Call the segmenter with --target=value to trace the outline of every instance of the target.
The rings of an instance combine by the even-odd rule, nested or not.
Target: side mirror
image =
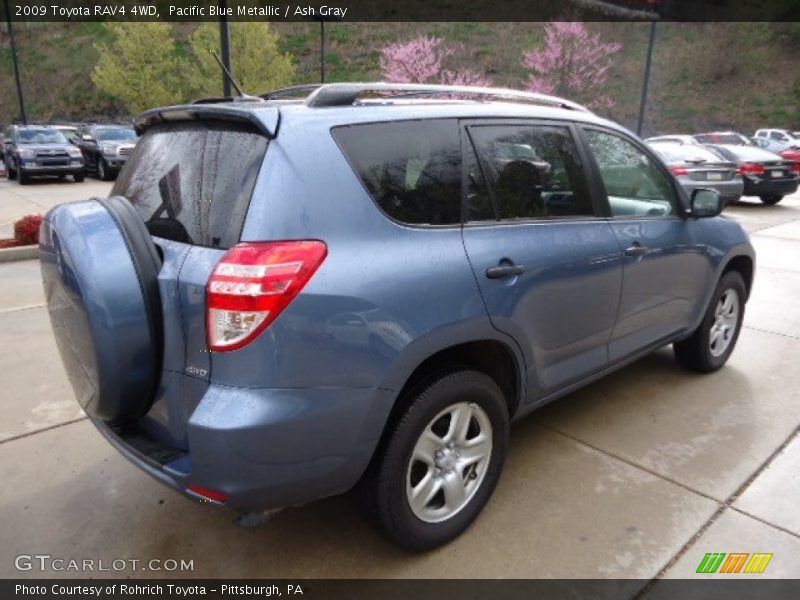
[[[718,216],[722,211],[723,207],[720,195],[717,191],[711,189],[701,188],[693,191],[691,195],[691,216],[695,218],[705,218]]]

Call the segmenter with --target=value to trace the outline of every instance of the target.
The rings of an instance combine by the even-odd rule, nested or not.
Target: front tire
[[[774,194],[767,195],[763,195],[759,197],[762,203],[769,206],[775,205],[781,201],[783,197],[782,195]]]
[[[700,326],[689,338],[673,345],[676,358],[681,365],[691,370],[703,373],[708,373],[718,370],[726,363],[737,342],[743,318],[747,293],[744,281],[741,275],[735,271],[728,271],[720,280],[715,290]]]
[[[6,165],[7,169],[7,178],[12,181],[17,179],[17,171],[12,165],[8,164]]]
[[[505,398],[496,383],[484,373],[468,370],[458,370],[426,380],[412,392],[411,403],[399,419],[384,446],[380,448],[363,484],[368,509],[375,515],[385,534],[407,550],[427,550],[449,542],[467,529],[485,506],[498,482],[506,455],[509,417]]]
[[[30,183],[30,176],[22,170],[21,169],[18,171],[18,175],[19,183],[22,185],[26,185]]]
[[[79,183],[83,182],[85,178],[85,174],[83,173],[74,173],[73,175],[73,179],[75,183]]]
[[[96,166],[96,170],[97,176],[100,180],[104,181],[108,181],[110,179],[109,175],[109,171],[104,159],[102,158],[98,158]]]

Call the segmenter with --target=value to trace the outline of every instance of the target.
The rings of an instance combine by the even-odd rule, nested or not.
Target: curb
[[[39,249],[38,245],[29,245],[25,246],[22,246],[0,249],[0,263],[36,259],[39,257]]]

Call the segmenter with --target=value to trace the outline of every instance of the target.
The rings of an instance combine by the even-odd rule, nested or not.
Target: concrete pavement
[[[758,255],[755,286],[737,349],[725,369],[706,377],[681,370],[667,348],[543,409],[513,429],[506,469],[495,495],[475,525],[453,544],[426,554],[412,556],[388,544],[363,521],[347,495],[280,512],[267,526],[248,530],[232,525],[232,512],[194,503],[164,488],[119,456],[82,416],[73,399],[50,334],[35,261],[0,265],[0,387],[4,417],[0,423],[0,509],[6,517],[0,523],[0,577],[81,576],[70,572],[19,572],[14,569],[15,555],[40,553],[75,559],[169,558],[194,560],[194,571],[181,573],[125,571],[103,575],[218,577],[472,577],[691,578],[706,552],[766,552],[775,554],[763,577],[800,577],[800,438],[800,388],[797,365],[800,350],[800,193],[773,208],[754,201],[730,207],[725,212],[751,230]],[[24,188],[0,182],[0,204],[30,202],[44,210],[52,202],[104,193],[108,184],[49,184]]]
[[[21,186],[18,182],[0,178],[0,239],[13,237],[13,222],[26,215],[33,214],[43,214],[57,204],[97,196],[106,196],[112,184],[94,179],[88,178],[81,183],[73,183],[70,178],[66,180],[52,179],[36,179],[29,185]]]

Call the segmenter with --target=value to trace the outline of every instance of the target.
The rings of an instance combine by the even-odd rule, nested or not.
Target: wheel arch
[[[525,370],[524,359],[513,341],[500,339],[500,334],[489,325],[490,330],[498,334],[455,342],[447,346],[437,348],[426,353],[417,353],[418,360],[405,369],[405,374],[399,386],[395,387],[398,391],[395,397],[372,457],[379,454],[394,426],[414,397],[416,389],[424,385],[433,378],[457,368],[469,368],[485,373],[497,383],[504,395],[511,420],[521,404],[525,393]]]
[[[744,281],[747,295],[747,299],[749,299],[753,283],[755,266],[753,257],[745,254],[739,254],[730,258],[725,264],[721,272],[720,277],[724,276],[727,273],[733,271],[739,272]]]

